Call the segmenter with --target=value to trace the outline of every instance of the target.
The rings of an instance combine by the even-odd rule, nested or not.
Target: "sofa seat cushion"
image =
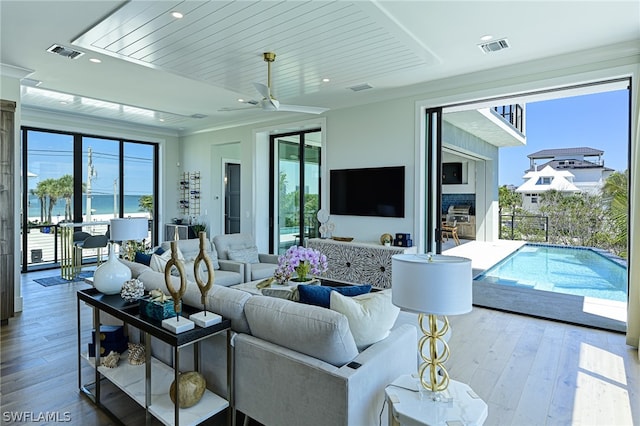
[[[400,310],[397,306],[393,305],[391,297],[391,289],[352,297],[346,297],[337,292],[331,292],[330,296],[331,300],[330,309],[341,313],[347,317],[350,328],[359,350],[363,350],[370,345],[379,341],[387,337],[397,318]]]
[[[358,355],[356,344],[350,330],[347,318],[338,312],[314,306],[306,305],[274,297],[253,296],[245,303],[245,313],[252,335],[259,338],[313,357],[336,366],[340,366],[349,362]]]
[[[228,287],[234,285],[243,283],[243,276],[237,272],[227,271],[219,269],[215,271],[214,276],[214,285]]]
[[[333,291],[337,292],[345,296],[355,296],[365,294],[371,292],[371,285],[350,285],[333,287],[329,286],[303,285],[298,285],[299,297],[299,302],[319,306],[326,308],[330,308],[330,296]]]
[[[268,278],[273,276],[277,267],[277,264],[267,263],[255,263],[251,265],[251,280],[258,280]]]

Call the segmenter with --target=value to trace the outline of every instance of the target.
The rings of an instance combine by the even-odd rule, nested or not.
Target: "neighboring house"
[[[563,192],[571,193],[580,192],[595,194],[599,193],[606,180],[615,170],[604,166],[604,161],[602,157],[605,151],[586,147],[547,149],[528,155],[530,166],[523,177],[526,181],[515,191],[523,194],[523,208],[532,211],[538,211],[539,194],[553,189]]]
[[[564,170],[556,170],[549,166],[545,166],[541,171],[528,171],[523,178],[527,180],[515,191],[522,194],[522,207],[527,210],[534,212],[539,210],[539,198],[542,193],[553,190],[568,194],[576,193],[581,191],[574,183],[574,176],[571,172]]]

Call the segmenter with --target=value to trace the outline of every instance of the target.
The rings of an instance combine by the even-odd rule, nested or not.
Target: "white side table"
[[[451,380],[447,389],[453,400],[449,402],[434,402],[428,395],[419,393],[419,380],[409,375],[403,375],[385,388],[385,396],[388,404],[389,420],[389,426],[412,426],[416,425],[443,426],[482,425],[488,416],[488,408],[486,403],[476,395],[468,385]]]

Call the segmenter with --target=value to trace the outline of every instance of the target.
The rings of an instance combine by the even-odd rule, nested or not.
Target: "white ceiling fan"
[[[320,114],[328,110],[328,108],[308,106],[293,105],[281,104],[271,93],[271,63],[275,61],[276,54],[272,52],[263,52],[263,58],[266,63],[267,61],[268,70],[267,85],[253,81],[254,86],[263,97],[264,98],[260,101],[253,100],[245,102],[260,108],[265,111],[274,111],[297,112],[313,114]],[[250,109],[250,108],[226,108],[220,111],[228,111]]]

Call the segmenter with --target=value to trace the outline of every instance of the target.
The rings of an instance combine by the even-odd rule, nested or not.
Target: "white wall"
[[[599,80],[632,73],[634,68],[626,66],[607,68],[604,63],[564,69],[560,68],[545,73],[531,74],[533,68],[528,65],[516,66],[502,73],[515,72],[517,76],[509,79],[497,78],[495,70],[431,83],[402,98],[351,108],[329,111],[322,116],[326,118],[323,173],[327,174],[328,170],[338,168],[404,165],[406,169],[405,196],[405,219],[390,218],[334,216],[330,219],[336,224],[334,235],[355,237],[358,241],[377,241],[382,233],[410,232],[418,244],[420,235],[424,235],[424,226],[417,214],[425,196],[416,189],[416,178],[424,166],[419,147],[422,143],[424,108],[449,105],[459,102]],[[260,242],[259,249],[268,248],[268,192],[266,168],[268,164],[268,132],[299,129],[299,123],[280,119],[265,124],[241,127],[188,136],[183,139],[185,168],[191,170],[204,170],[210,157],[201,155],[213,145],[239,142],[241,146],[242,176],[242,208],[244,215],[241,224],[242,232],[252,232]],[[482,160],[482,168],[476,162],[476,179],[481,176],[482,182],[476,181],[477,200],[486,199],[486,204],[477,203],[478,239],[492,241],[497,239],[498,207],[498,169],[497,148],[488,144],[478,144],[478,140],[457,133],[447,144],[455,145],[455,149]],[[215,210],[211,201],[203,199],[202,208]],[[459,130],[445,124],[445,135]],[[323,179],[323,194],[327,195],[328,179]],[[212,173],[220,174],[220,169]]]
[[[404,99],[358,107],[326,112],[326,118],[311,119],[299,122],[274,121],[266,125],[242,127],[188,136],[183,139],[185,168],[204,171],[206,166],[211,168],[203,183],[211,181],[211,185],[216,185],[213,175],[219,176],[221,164],[207,164],[206,158],[201,154],[212,146],[237,142],[241,145],[242,179],[242,212],[241,231],[255,234],[260,250],[268,249],[268,197],[268,172],[268,133],[315,127],[325,128],[323,157],[323,205],[327,206],[328,170],[336,168],[348,168],[404,165],[406,169],[405,186],[405,218],[360,217],[332,215],[331,220],[335,225],[334,235],[355,237],[359,241],[378,241],[382,233],[413,233],[414,187],[414,141],[413,120],[414,102]],[[202,209],[217,210],[217,200],[202,198]],[[371,118],[384,116],[384,120]],[[376,188],[366,188],[368,192]]]

